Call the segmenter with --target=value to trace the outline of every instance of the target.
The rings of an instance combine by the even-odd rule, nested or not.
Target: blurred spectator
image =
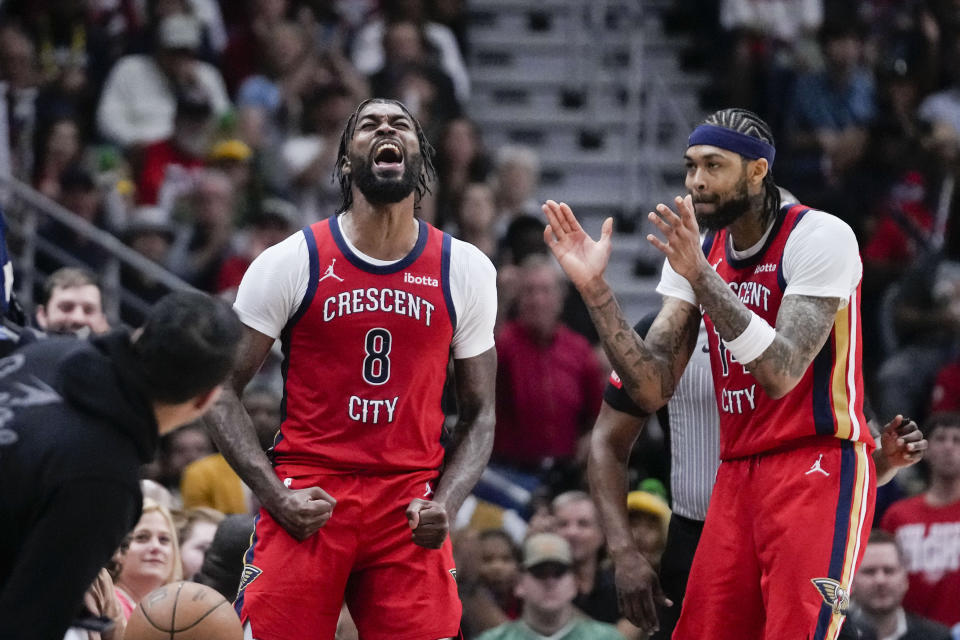
[[[461,205],[467,186],[473,183],[486,181],[491,168],[476,124],[465,116],[449,120],[441,133],[437,146],[437,155],[435,162],[438,174],[437,201],[437,222],[442,227],[451,224],[456,225],[460,222],[458,209]]]
[[[430,59],[424,34],[416,23],[411,21],[398,21],[387,24],[383,34],[384,64],[380,70],[370,76],[370,86],[372,94],[381,97],[398,99],[407,106],[423,127],[428,139],[435,141],[446,122],[460,115],[461,109],[450,76]]]
[[[237,104],[240,109],[259,109],[266,115],[265,121],[273,129],[273,135],[281,139],[298,131],[300,119],[303,112],[303,98],[314,86],[317,63],[311,49],[309,40],[303,28],[295,22],[281,21],[270,27],[269,39],[263,45],[264,64],[263,73],[247,77],[238,89]]]
[[[126,621],[113,579],[108,569],[102,568],[83,596],[83,610],[77,618],[83,618],[90,616],[105,618],[113,622],[113,627],[108,631],[101,632],[89,631],[84,631],[75,627],[69,628],[63,640],[122,640],[125,631]]]
[[[38,327],[49,333],[74,333],[85,337],[91,333],[98,334],[105,333],[110,328],[103,309],[102,291],[97,276],[86,268],[64,267],[56,271],[46,278],[43,285],[43,293],[37,306],[36,314]]]
[[[439,66],[451,81],[458,101],[462,104],[467,104],[470,92],[469,76],[455,37],[448,27],[426,19],[422,0],[396,0],[381,3],[382,16],[368,21],[355,37],[352,50],[352,62],[359,72],[369,76],[379,73],[389,63],[391,54],[385,38],[390,25],[399,22],[410,22],[422,36],[424,45],[428,45],[436,54]],[[407,99],[400,98],[407,106],[411,106]]]
[[[213,539],[219,523],[225,518],[224,514],[208,507],[196,507],[185,511],[185,521],[178,531],[178,537],[180,544],[182,575],[184,580],[192,580],[203,564],[205,554]]]
[[[236,597],[244,566],[243,556],[250,544],[250,538],[254,531],[254,516],[245,514],[243,515],[227,515],[219,525],[212,541],[206,553],[200,570],[194,577],[194,581],[215,589],[229,601],[233,601]]]
[[[0,26],[0,100],[5,106],[6,121],[0,124],[3,128],[9,149],[10,174],[28,183],[33,170],[33,138],[37,123],[36,104],[41,78],[36,65],[36,49],[29,37],[22,29],[10,24]]]
[[[473,638],[482,632],[518,618],[520,613],[520,603],[515,592],[519,575],[519,551],[510,535],[502,529],[494,528],[482,530],[465,529],[454,532],[452,539],[457,567],[458,588],[463,605],[463,617],[461,628],[466,638]]]
[[[930,486],[923,494],[896,502],[889,507],[882,520],[881,527],[895,535],[904,555],[910,585],[902,604],[907,611],[947,625],[960,624],[960,609],[957,598],[960,588],[960,478],[960,413],[944,413],[932,416],[925,425],[924,434],[929,443],[926,458],[930,472]]]
[[[520,603],[515,593],[519,571],[519,552],[510,536],[501,529],[490,529],[480,533],[480,558],[479,577],[481,585],[489,590],[495,601],[509,619],[517,619],[520,614]]]
[[[33,172],[32,184],[38,191],[49,198],[56,200],[60,197],[60,174],[79,161],[83,142],[77,120],[71,116],[64,116],[49,121],[41,122],[37,132],[34,156],[35,160]]]
[[[577,592],[576,578],[571,569],[574,563],[569,545],[562,537],[549,533],[531,535],[524,543],[522,569],[516,589],[516,594],[523,602],[523,611],[519,621],[506,623],[482,634],[478,640],[623,640],[621,636],[613,626],[580,617],[575,607],[574,598]]]
[[[311,135],[288,138],[282,146],[282,162],[290,180],[288,189],[291,200],[297,207],[299,226],[305,226],[330,215],[334,212],[339,201],[339,187],[330,180],[331,171],[328,165],[330,145],[323,141],[320,137]]]
[[[97,121],[102,136],[123,147],[146,144],[167,138],[172,134],[176,108],[176,96],[183,94],[204,94],[211,103],[214,114],[221,115],[231,107],[220,73],[216,68],[195,58],[201,42],[200,24],[194,17],[182,14],[174,14],[163,19],[158,28],[158,48],[154,55],[130,55],[120,59],[111,71],[106,81],[97,111]]]
[[[247,18],[231,30],[221,66],[224,78],[231,93],[237,90],[246,78],[260,70],[260,53],[269,49],[274,26],[286,19],[289,9],[288,0],[248,0],[231,4],[247,6]]]
[[[230,181],[234,195],[236,220],[240,226],[249,223],[262,196],[263,186],[261,176],[254,168],[253,150],[242,140],[235,138],[227,138],[216,143],[211,147],[207,159],[207,166],[223,173]]]
[[[106,213],[104,207],[103,196],[90,173],[78,166],[73,166],[60,173],[60,191],[59,204],[81,219],[102,229],[106,227]],[[107,253],[100,245],[91,241],[86,237],[59,223],[50,220],[39,228],[39,232],[41,236],[84,266],[97,271],[107,262]],[[58,257],[51,258],[42,254],[38,256],[38,267],[43,272],[51,272],[65,262]]]
[[[956,132],[960,132],[960,70],[957,66],[960,61],[960,41],[955,40],[950,43],[946,53],[948,62],[945,66],[948,75],[949,87],[928,95],[920,104],[919,113],[920,118],[934,125],[940,123],[948,125]]]
[[[242,246],[225,260],[217,275],[215,292],[234,296],[244,274],[254,259],[267,248],[285,239],[297,230],[300,225],[299,214],[292,204],[276,198],[267,198],[260,205],[261,212],[251,223],[241,242]]]
[[[497,246],[497,238],[495,230],[496,211],[493,191],[488,184],[481,182],[475,182],[464,187],[454,224],[450,230],[452,235],[475,246],[491,259],[496,258]]]
[[[497,203],[497,228],[503,233],[518,215],[527,215],[539,218],[540,214],[539,204],[536,199],[540,176],[540,162],[535,150],[525,146],[506,145],[497,150],[495,161],[494,184]],[[514,260],[520,260],[519,256],[514,255]]]
[[[134,210],[130,220],[123,233],[124,242],[131,248],[150,260],[165,268],[169,268],[169,258],[172,245],[177,234],[177,229],[170,219],[169,213],[158,207],[144,206]],[[121,285],[132,294],[147,303],[155,302],[167,292],[167,287],[150,276],[135,269],[124,266],[121,270]],[[144,317],[144,312],[125,307],[123,314],[124,320],[133,326],[138,326]]]
[[[159,464],[159,474],[158,481],[174,494],[175,499],[179,500],[181,478],[185,469],[190,463],[210,455],[214,452],[214,446],[202,424],[198,422],[193,422],[161,438],[159,444],[159,451],[157,460]]]
[[[627,497],[627,503],[628,521],[636,544],[640,551],[656,570],[660,565],[660,559],[664,551],[671,514],[670,508],[663,498],[647,491],[639,490],[630,492]]]
[[[905,612],[901,604],[908,588],[905,559],[894,537],[886,531],[874,530],[870,535],[860,566],[854,576],[851,586],[851,593],[854,609],[848,623],[876,639],[893,640],[950,640],[950,634],[947,628],[924,618]]]
[[[39,66],[46,81],[61,84],[70,84],[69,76],[78,73],[88,79],[93,89],[99,88],[111,64],[124,52],[129,34],[138,24],[131,0],[114,0],[110,2],[77,2],[70,0],[8,0],[3,3],[0,21],[18,21],[29,34],[39,49]]]
[[[600,561],[604,556],[604,538],[595,504],[589,494],[582,491],[570,491],[556,496],[552,502],[552,511],[557,523],[557,533],[568,542],[571,551],[572,565],[577,590],[574,603],[580,611],[597,620],[616,624],[620,618],[613,568],[610,564]]]
[[[122,556],[120,573],[116,581],[116,593],[124,612],[124,616],[128,619],[142,598],[161,586],[181,579],[182,570],[176,530],[171,514],[167,509],[151,501],[145,501],[140,519],[130,535],[130,545]]]
[[[187,232],[179,238],[171,252],[170,263],[174,271],[189,283],[207,292],[215,291],[216,277],[229,253],[234,233],[234,223],[235,213],[231,181],[223,174],[214,170],[207,170],[199,174],[192,190],[188,195],[186,206]]]
[[[720,24],[730,41],[730,53],[726,68],[736,68],[739,72],[720,75],[728,84],[726,92],[727,103],[756,111],[777,113],[783,99],[778,94],[779,82],[795,68],[809,65],[810,44],[823,19],[823,0],[720,0]]]
[[[564,278],[552,260],[540,254],[528,257],[520,268],[517,291],[517,319],[507,323],[499,333],[497,341],[498,366],[497,379],[497,423],[493,461],[533,474],[553,462],[572,461],[577,457],[581,439],[592,424],[601,403],[604,376],[592,349],[586,340],[560,323],[564,292]]]
[[[907,274],[884,295],[881,321],[891,344],[892,354],[882,363],[876,380],[882,392],[875,400],[878,412],[884,421],[898,413],[923,419],[931,388],[939,369],[957,353],[960,336],[960,264],[938,260],[938,254],[928,252],[914,263]]]
[[[819,40],[823,51],[825,66],[823,70],[804,74],[797,79],[788,116],[788,140],[793,150],[787,187],[804,194],[804,201],[832,212],[848,221],[857,231],[860,221],[850,219],[859,209],[851,206],[855,199],[852,195],[843,193],[844,181],[862,158],[867,145],[867,130],[876,115],[876,102],[874,82],[869,69],[863,66],[863,41],[856,25],[845,22],[825,25],[819,30]]]
[[[171,210],[178,197],[188,192],[196,181],[197,170],[205,165],[216,125],[211,104],[205,95],[193,93],[179,95],[176,102],[176,113],[170,137],[150,144],[142,151],[142,166],[137,185],[137,203],[149,205],[157,204],[165,210]]]

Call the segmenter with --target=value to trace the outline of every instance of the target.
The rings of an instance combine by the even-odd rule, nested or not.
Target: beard
[[[382,177],[375,174],[373,170],[373,161],[369,158],[355,156],[351,158],[354,183],[368,202],[377,205],[390,204],[402,201],[412,193],[417,185],[421,171],[423,162],[422,156],[418,153],[404,157],[403,174],[399,177]]]
[[[752,199],[748,192],[746,177],[744,176],[735,187],[733,194],[729,199],[720,202],[718,197],[707,199],[698,199],[694,194],[693,198],[694,204],[701,203],[710,203],[715,204],[715,210],[709,214],[696,213],[696,219],[701,230],[712,231],[717,231],[730,225],[750,210],[752,206]]]

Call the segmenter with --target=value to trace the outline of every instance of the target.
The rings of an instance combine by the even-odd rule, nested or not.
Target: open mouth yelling
[[[390,141],[385,141],[376,146],[373,151],[373,157],[374,167],[381,170],[402,170],[403,164],[403,153],[401,148],[397,143]]]

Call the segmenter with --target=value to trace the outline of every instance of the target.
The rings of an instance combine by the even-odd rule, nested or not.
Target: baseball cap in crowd
[[[161,47],[167,49],[181,49],[194,50],[198,49],[201,43],[201,27],[199,21],[192,16],[185,14],[173,14],[163,19],[158,28],[158,42]]]
[[[209,159],[214,162],[223,161],[234,161],[243,162],[248,160],[252,155],[252,150],[244,141],[237,139],[226,139],[218,142],[213,146],[209,154]]]
[[[129,240],[137,235],[151,233],[156,233],[161,235],[171,242],[175,239],[176,229],[167,211],[158,206],[140,206],[133,211],[123,234],[125,240]]]
[[[649,513],[656,516],[661,519],[670,519],[671,511],[667,503],[659,496],[647,491],[640,490],[631,492],[627,495],[627,505],[628,511],[639,511]]]
[[[572,556],[569,544],[566,539],[556,534],[550,533],[537,533],[527,538],[523,544],[522,565],[524,569],[529,570],[541,565],[554,564],[569,567],[572,563]]]

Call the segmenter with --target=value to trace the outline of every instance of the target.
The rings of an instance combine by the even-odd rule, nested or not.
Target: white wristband
[[[776,337],[776,330],[772,327],[762,318],[755,313],[751,313],[751,319],[745,330],[736,338],[730,341],[723,341],[729,352],[735,357],[737,361],[744,365],[758,358],[770,345]]]

